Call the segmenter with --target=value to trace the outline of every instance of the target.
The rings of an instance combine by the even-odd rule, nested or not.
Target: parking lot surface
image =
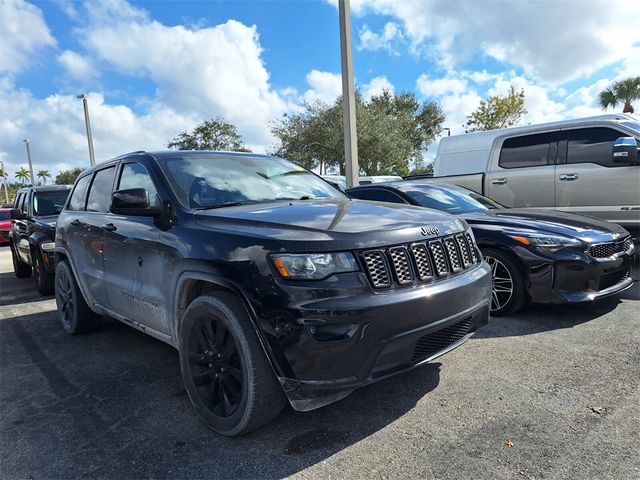
[[[592,305],[528,308],[513,316],[494,319],[464,346],[421,368],[359,390],[343,401],[309,413],[297,413],[288,408],[270,425],[242,438],[225,438],[212,433],[197,419],[183,388],[176,351],[169,346],[117,322],[106,319],[100,332],[72,337],[62,333],[52,297],[39,297],[31,279],[18,279],[13,275],[9,248],[0,248],[0,473],[2,478],[273,478],[290,476],[296,478],[585,478],[640,479],[640,290],[637,285],[619,298]]]

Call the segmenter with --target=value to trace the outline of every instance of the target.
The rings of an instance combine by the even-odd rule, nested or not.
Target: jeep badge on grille
[[[430,236],[439,235],[439,229],[435,227],[421,227],[421,234],[424,236]]]

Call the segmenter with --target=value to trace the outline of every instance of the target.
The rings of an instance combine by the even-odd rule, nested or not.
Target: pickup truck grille
[[[610,257],[619,253],[629,252],[632,250],[633,244],[630,236],[620,241],[598,244],[590,246],[587,251],[589,255],[595,258],[605,258]]]
[[[365,265],[370,282],[374,288],[387,288],[395,284],[401,286],[427,282],[460,272],[479,262],[481,258],[471,237],[467,232],[431,241],[417,242],[406,245],[395,246],[362,252],[361,257]]]

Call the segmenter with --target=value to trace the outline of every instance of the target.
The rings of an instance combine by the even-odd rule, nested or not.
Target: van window
[[[75,211],[80,211],[85,209],[86,193],[89,182],[91,178],[91,175],[86,175],[78,180],[71,195],[69,203],[65,209]]]
[[[96,172],[88,194],[87,205],[86,210],[94,212],[108,212],[111,199],[111,192],[113,184],[115,172],[115,165],[98,171]]]
[[[499,160],[499,166],[503,168],[517,168],[543,166],[554,162],[555,158],[549,162],[548,154],[550,134],[546,133],[540,134],[522,136],[506,139],[503,144]]]
[[[567,131],[568,139],[567,164],[584,163],[593,163],[608,167],[626,166],[625,164],[613,162],[612,158],[614,142],[617,138],[628,135],[610,128],[596,127],[571,130]]]

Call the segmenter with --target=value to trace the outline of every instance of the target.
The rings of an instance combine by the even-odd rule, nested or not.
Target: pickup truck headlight
[[[529,232],[519,232],[517,233],[507,233],[510,237],[522,245],[532,247],[543,251],[554,252],[564,248],[581,247],[583,243],[578,239],[557,235],[540,234]]]
[[[309,280],[318,280],[326,278],[336,273],[353,272],[359,270],[354,256],[348,252],[341,252],[337,253],[290,254],[277,254],[270,256],[278,272],[282,278],[296,280],[300,279]]]
[[[40,246],[43,251],[50,252],[54,250],[55,248],[55,242],[43,242]]]

